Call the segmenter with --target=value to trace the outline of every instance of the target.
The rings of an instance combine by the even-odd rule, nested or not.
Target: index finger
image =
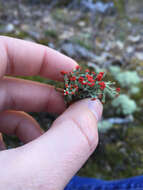
[[[67,72],[72,70],[77,64],[74,60],[58,52],[57,51],[43,45],[37,44],[35,43],[22,40],[3,36],[0,36],[0,76],[1,78],[5,74],[14,76],[18,75],[23,76],[30,76],[39,75],[48,78],[56,80],[60,80],[63,78],[60,74],[61,70],[67,71]]]

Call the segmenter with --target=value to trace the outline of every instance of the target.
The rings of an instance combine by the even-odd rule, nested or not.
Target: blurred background
[[[143,87],[142,83],[143,79],[143,1],[141,0],[77,0],[0,0],[0,35],[4,35],[32,41],[49,46],[75,59],[83,68],[89,67],[97,72],[102,71],[106,71],[108,80],[115,81],[121,89],[121,94],[113,100],[108,100],[104,107],[104,112],[102,120],[99,124],[100,142],[97,149],[79,172],[78,175],[106,179],[116,179],[138,175],[143,175],[143,98]],[[48,129],[56,117],[56,116],[49,113],[29,113],[39,122],[44,130]],[[8,148],[16,147],[22,144],[15,136],[11,136],[3,135]],[[37,77],[24,77],[24,78],[51,84],[60,87],[64,84],[36,76]]]

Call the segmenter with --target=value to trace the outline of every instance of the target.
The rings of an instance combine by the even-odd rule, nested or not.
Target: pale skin
[[[1,134],[0,137],[0,189],[5,190],[63,190],[66,185],[69,181],[83,165],[96,148],[98,142],[97,121],[102,116],[102,104],[98,101],[91,101],[87,99],[75,103],[66,109],[62,94],[56,91],[55,88],[49,85],[15,78],[13,76],[30,76],[39,75],[46,78],[62,81],[63,77],[59,72],[63,70],[68,72],[75,68],[78,64],[73,60],[60,53],[45,46],[34,43],[2,36],[0,38],[0,122],[0,132],[10,135],[13,134],[17,135],[20,140],[25,143],[24,145],[15,149],[6,150]],[[32,112],[49,112],[56,113],[60,115],[55,121],[50,129],[44,133],[37,122],[25,112]]]

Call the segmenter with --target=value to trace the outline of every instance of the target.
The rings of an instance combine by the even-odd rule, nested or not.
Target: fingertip
[[[99,100],[94,101],[90,101],[92,100],[88,98],[76,102],[69,107],[64,113],[61,119],[65,120],[64,121],[68,119],[72,120],[72,122],[74,122],[78,129],[80,129],[82,133],[84,138],[86,139],[89,146],[90,152],[94,152],[93,151],[96,147],[98,143],[98,132],[97,123],[100,118],[101,118],[102,112],[102,106]],[[92,109],[91,107],[92,104]],[[94,113],[93,111],[94,109]]]
[[[88,107],[92,113],[93,113],[97,120],[98,121],[100,121],[102,114],[103,110],[103,106],[100,101],[101,100],[96,99],[98,100],[88,100]]]

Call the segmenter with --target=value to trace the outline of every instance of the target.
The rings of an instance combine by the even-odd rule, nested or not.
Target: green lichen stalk
[[[104,76],[105,78],[105,74],[104,72],[100,72],[98,73],[92,72],[87,69],[83,72],[82,73],[81,68],[82,67],[78,66],[72,72],[68,73],[64,71],[61,71],[61,74],[64,75],[64,83],[65,81],[64,88],[64,96],[65,102],[69,105],[74,102],[85,98],[91,98],[92,100],[99,99],[100,99],[102,103],[105,103],[105,99],[106,95],[107,95],[112,98],[118,96],[120,89],[120,88],[114,88],[115,82],[111,82],[109,81],[107,82],[103,81]]]

